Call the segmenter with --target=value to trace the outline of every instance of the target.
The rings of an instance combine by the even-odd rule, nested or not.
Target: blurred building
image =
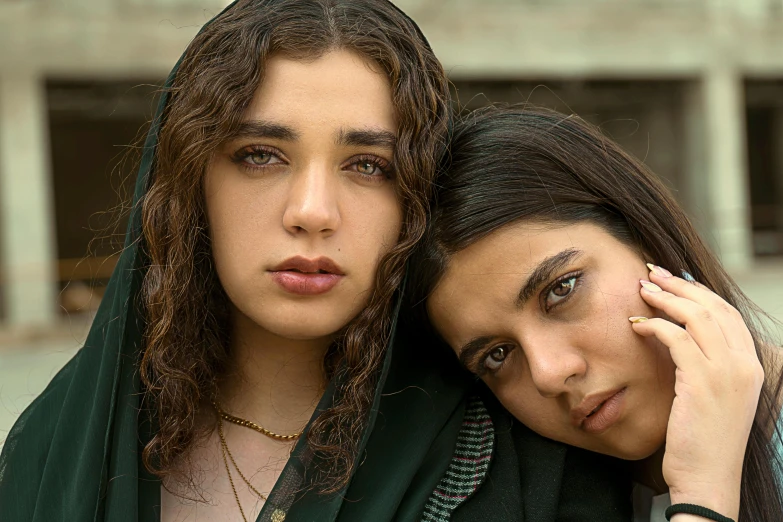
[[[470,108],[492,101],[530,102],[581,115],[596,123],[664,178],[734,274],[752,273],[759,267],[783,262],[783,0],[397,0],[398,4],[420,24],[455,84],[461,105]],[[111,210],[121,203],[133,178],[133,150],[124,147],[137,141],[154,109],[154,93],[199,27],[227,4],[226,0],[0,0],[0,294],[2,298],[0,321],[9,326],[53,325],[62,309],[87,308],[94,281],[106,280],[122,240],[122,223],[114,230]]]

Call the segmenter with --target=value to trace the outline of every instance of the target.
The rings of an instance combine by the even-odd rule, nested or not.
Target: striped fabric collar
[[[495,441],[495,432],[493,423],[483,401],[476,394],[469,399],[457,440],[455,453],[444,475],[424,506],[422,522],[448,522],[456,508],[473,495],[484,481],[488,473]]]

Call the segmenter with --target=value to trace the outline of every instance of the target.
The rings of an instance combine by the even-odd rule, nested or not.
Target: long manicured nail
[[[651,292],[661,292],[662,290],[659,286],[649,281],[645,280],[640,280],[640,282],[643,288]]]
[[[629,321],[635,324],[637,323],[641,323],[649,320],[647,319],[649,318],[642,316],[631,316],[633,317],[629,317]]]
[[[659,266],[655,265],[651,263],[647,263],[646,265],[651,272],[658,276],[663,277],[672,277],[672,274],[667,270]]]
[[[688,272],[685,270],[683,270],[681,271],[683,279],[689,282],[694,282],[696,281],[694,277]]]

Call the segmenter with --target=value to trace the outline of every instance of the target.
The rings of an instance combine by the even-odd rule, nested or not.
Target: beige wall
[[[751,75],[776,76],[783,74],[783,30],[783,12],[780,0],[483,0],[398,0],[397,4],[407,11],[420,25],[454,78],[541,77],[675,77],[699,75],[717,63],[734,65]],[[14,51],[0,53],[0,70],[25,67],[43,70],[46,74],[161,75],[166,73],[199,27],[227,2],[215,0],[42,0],[13,1],[5,0],[0,1],[0,49]]]
[[[753,272],[759,262],[752,256],[745,123],[745,80],[783,79],[783,0],[398,0],[398,4],[420,24],[451,76],[465,91],[490,91],[517,85],[553,84],[577,111],[585,110],[614,125],[621,142],[666,178],[730,268],[737,274]],[[0,0],[0,85],[16,85],[22,80],[35,92],[41,92],[46,80],[146,81],[164,78],[201,25],[228,3],[220,0]],[[48,108],[29,95],[21,103],[5,96],[29,120],[21,123],[7,108],[0,115],[0,129],[7,137],[0,141],[0,207],[0,291],[4,296],[4,318],[15,324],[45,323],[55,319],[57,294],[44,275],[34,284],[7,277],[23,263],[49,274],[52,261],[57,258],[51,212],[52,182],[47,126],[28,126],[46,120]],[[31,148],[24,152],[12,141],[17,128],[28,129]],[[33,234],[19,234],[16,223],[36,223]],[[611,101],[618,96],[637,96],[640,101],[624,105]],[[635,120],[640,129],[635,133],[624,130],[622,120]],[[34,202],[29,205],[13,205],[22,200]],[[16,253],[26,251],[24,260]]]

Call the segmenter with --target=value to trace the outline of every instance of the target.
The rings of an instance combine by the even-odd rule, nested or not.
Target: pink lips
[[[334,288],[345,275],[335,262],[326,257],[321,257],[311,260],[298,255],[284,261],[270,270],[273,280],[285,291],[297,295],[307,296],[323,294]]]
[[[599,433],[607,429],[619,419],[623,409],[626,388],[621,388],[606,392],[591,395],[585,398],[579,406],[571,411],[572,422],[578,427],[589,433]]]

